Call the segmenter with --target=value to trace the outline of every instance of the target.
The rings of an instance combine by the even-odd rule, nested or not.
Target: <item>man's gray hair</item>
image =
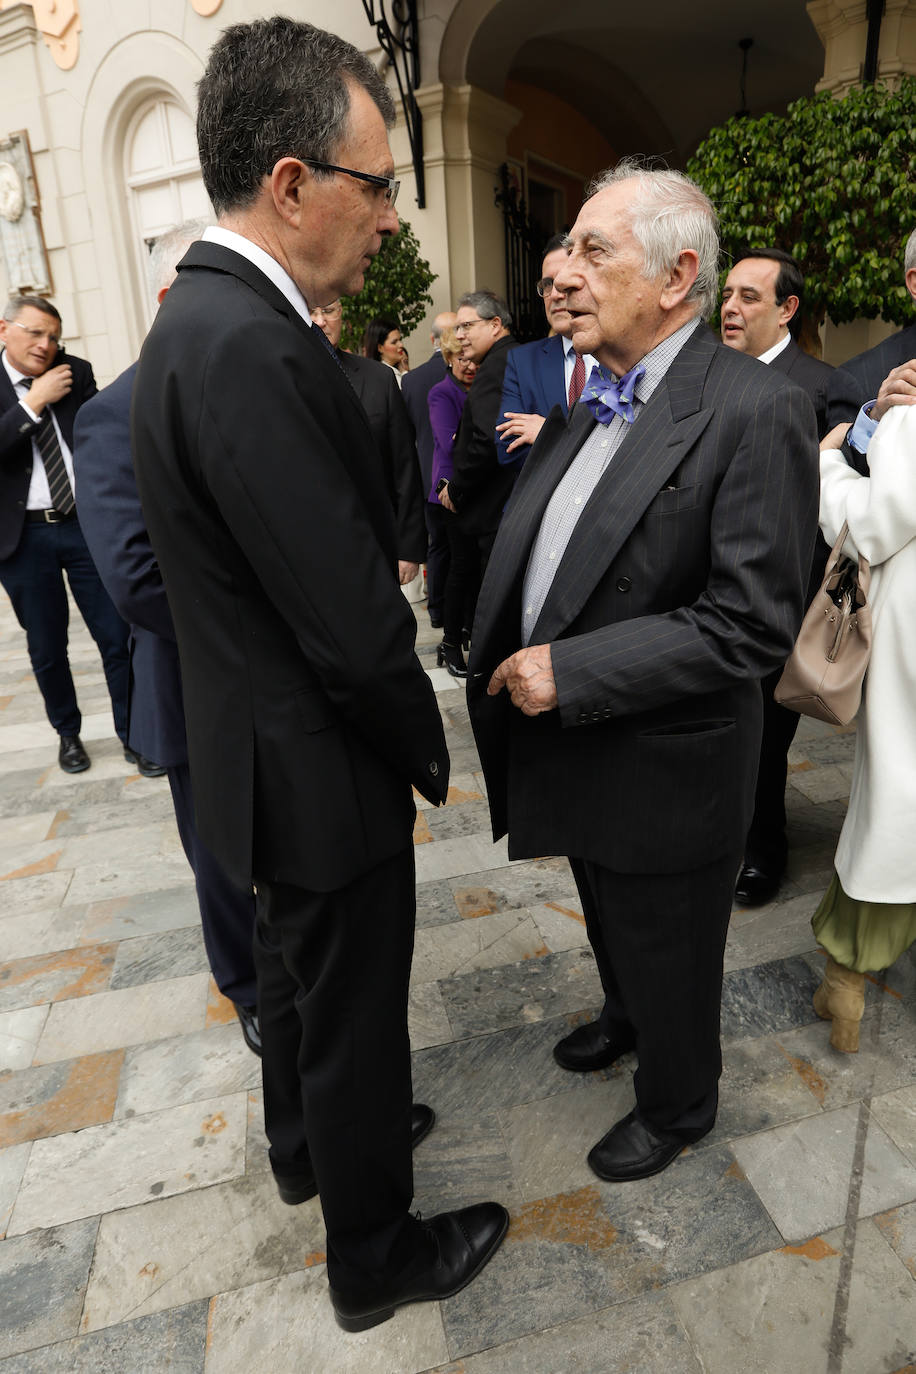
[[[227,27],[213,46],[198,90],[197,135],[203,181],[217,215],[251,206],[263,180],[283,156],[334,164],[349,127],[350,83],[364,87],[390,128],[394,121],[394,103],[382,77],[364,53],[341,38],[306,23],[278,16]],[[335,174],[313,168],[316,178],[325,179]]]
[[[10,296],[5,305],[3,313],[3,320],[10,323],[15,321],[24,308],[33,308],[54,318],[61,322],[60,313],[52,303],[44,298],[36,295],[17,293]]]
[[[630,207],[632,231],[643,252],[643,274],[648,280],[671,272],[685,248],[696,251],[699,259],[697,277],[685,299],[696,304],[696,313],[708,317],[714,310],[718,295],[719,238],[717,216],[710,200],[695,182],[676,170],[649,165],[644,159],[627,157],[593,180],[586,193],[586,200],[612,186],[628,181],[637,182],[638,190]]]
[[[458,308],[467,307],[474,309],[481,320],[487,320],[498,317],[503,327],[510,331],[512,327],[512,318],[511,313],[505,301],[487,289],[479,289],[462,294],[458,302]]]
[[[199,240],[210,223],[205,217],[187,220],[164,233],[156,239],[150,252],[147,267],[147,273],[150,290],[154,301],[162,288],[171,286],[177,273],[177,265],[191,244]]]
[[[916,229],[914,229],[909,236],[905,246],[904,261],[904,265],[905,273],[916,267]]]

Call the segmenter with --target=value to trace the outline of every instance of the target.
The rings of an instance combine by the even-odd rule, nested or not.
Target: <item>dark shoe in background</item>
[[[157,778],[165,775],[167,771],[166,767],[152,761],[125,745],[123,749],[125,760],[135,766],[140,775],[151,778]]]
[[[755,906],[764,904],[770,901],[777,895],[782,879],[782,873],[762,868],[752,864],[745,864],[740,871],[735,888],[735,900],[741,906]]]
[[[686,1141],[667,1135],[659,1135],[631,1112],[620,1121],[592,1148],[587,1157],[589,1165],[599,1178],[608,1181],[631,1181],[649,1177],[664,1170],[685,1148]]]
[[[261,1036],[257,1008],[256,1006],[246,1007],[239,1004],[234,1004],[237,1017],[239,1021],[244,1041],[248,1047],[256,1056],[261,1057],[262,1051]]]
[[[437,648],[437,666],[446,668],[450,675],[457,678],[467,678],[468,671],[461,646],[448,643],[444,639]]]
[[[59,765],[62,770],[68,773],[77,773],[87,770],[91,765],[91,761],[78,736],[60,736]]]
[[[609,1040],[602,1030],[599,1023],[595,1021],[578,1027],[556,1044],[553,1053],[556,1062],[564,1069],[579,1072],[591,1071],[607,1067],[635,1046],[618,1044]]]

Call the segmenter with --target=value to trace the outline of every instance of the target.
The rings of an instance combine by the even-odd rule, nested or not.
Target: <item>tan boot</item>
[[[864,974],[847,968],[828,956],[824,977],[813,998],[814,1009],[819,1017],[832,1020],[830,1043],[837,1050],[846,1053],[858,1052],[859,1026],[864,1010]]]

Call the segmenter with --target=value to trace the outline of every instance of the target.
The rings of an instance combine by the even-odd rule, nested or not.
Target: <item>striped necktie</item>
[[[568,406],[569,410],[578,402],[585,383],[585,366],[583,356],[576,354],[568,392]]]
[[[50,406],[46,406],[39,417],[39,424],[32,436],[37,445],[48,481],[52,508],[60,514],[67,515],[73,513],[75,506],[74,496],[60,445],[54,425]],[[19,382],[21,388],[31,387],[31,379]],[[23,399],[28,400],[28,390],[24,390]]]

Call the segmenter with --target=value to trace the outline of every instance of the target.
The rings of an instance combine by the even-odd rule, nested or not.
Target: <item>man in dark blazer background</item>
[[[861,407],[877,398],[882,384],[893,370],[916,358],[916,322],[896,332],[873,347],[859,354],[836,368],[829,387],[827,420],[829,428],[844,422],[854,422]],[[904,285],[916,305],[916,228],[908,236],[904,252]]]
[[[805,391],[814,406],[819,440],[827,433],[827,392],[835,369],[801,350],[790,332],[798,323],[805,283],[800,266],[790,254],[776,247],[749,250],[733,265],[724,285],[721,313],[722,342],[774,368]],[[776,896],[786,867],[788,850],[785,803],[788,752],[798,727],[799,715],[776,702],[773,695],[782,672],[782,664],[761,681],[764,717],[754,810],[735,891],[736,900],[743,906],[761,905]],[[821,582],[829,550],[821,535],[817,535],[806,597],[809,605]]]
[[[392,367],[339,349],[343,320],[342,303],[338,300],[324,307],[310,307],[311,320],[322,330],[335,350],[339,361],[366,413],[376,447],[382,458],[386,485],[396,520],[399,580],[403,587],[414,580],[426,555],[427,536],[423,508],[420,474],[412,426]]]
[[[137,364],[133,365],[79,410],[74,431],[74,460],[79,496],[80,524],[98,571],[115,606],[130,626],[130,675],[128,742],[138,754],[158,760],[166,767],[179,835],[195,878],[204,942],[210,967],[220,992],[234,1003],[246,1044],[257,1055],[261,1050],[257,1010],[257,989],[252,946],[255,916],[253,892],[230,881],[197,833],[189,768],[178,649],[161,573],[145,526],[133,468],[130,441],[130,410]],[[149,256],[149,274],[157,304],[162,302],[176,274],[176,263],[207,226],[204,221],[190,221],[158,237]]]
[[[594,359],[587,355],[579,361],[570,337],[571,321],[566,306],[565,294],[554,289],[554,278],[565,263],[564,235],[556,235],[546,245],[536,289],[543,302],[550,336],[515,348],[508,354],[497,426],[497,453],[499,462],[516,471],[520,470],[548,414],[557,405],[565,415],[578,399],[584,384],[594,365]]]
[[[77,773],[91,767],[80,737],[81,718],[68,657],[68,607],[64,571],[78,607],[100,651],[110,697],[115,729],[130,762],[139,762],[127,748],[126,728],[128,677],[127,627],[116,612],[92,562],[75,511],[72,463],[73,423],[79,407],[97,391],[90,363],[64,353],[60,344],[61,318],[55,306],[39,296],[11,296],[0,322],[0,342],[4,343],[0,372],[0,578],[26,635],[31,662],[50,722],[60,737],[59,762],[64,772]]]
[[[447,369],[440,350],[440,339],[445,329],[454,327],[456,316],[453,311],[441,312],[433,320],[430,338],[434,351],[428,360],[404,374],[401,384],[401,393],[414,429],[420,467],[428,545],[425,557],[427,572],[427,608],[432,628],[442,628],[444,613],[444,594],[449,566],[448,512],[440,505],[431,503],[428,499],[431,487],[434,440],[428,409],[428,395],[433,386],[445,378]]]
[[[445,1297],[473,1279],[502,1240],[509,1217],[496,1203],[422,1220],[412,1215],[411,1139],[418,1134],[411,1096],[407,994],[414,928],[413,785],[434,804],[445,800],[449,763],[432,687],[414,652],[416,621],[398,586],[396,531],[381,464],[363,411],[327,339],[310,321],[308,308],[358,291],[383,234],[397,232],[396,184],[386,130],[395,115],[390,94],[370,61],[350,44],[308,25],[277,17],[228,27],[214,45],[198,89],[198,140],[203,178],[219,222],[184,258],[143,347],[133,395],[132,446],[143,510],[167,591],[181,658],[190,763],[200,835],[232,878],[257,889],[255,937],[266,1127],[280,1197],[293,1204],[319,1194],[327,1231],[327,1269],[335,1315],[345,1330],[361,1330],[389,1318],[401,1303]],[[420,1135],[432,1124],[429,1109],[420,1109]]]
[[[716,303],[718,246],[714,211],[700,189],[680,174],[625,161],[597,181],[569,236],[569,258],[555,284],[567,292],[574,342],[602,365],[569,421],[549,417],[526,463],[502,522],[478,603],[468,688],[471,716],[486,778],[495,838],[508,831],[510,857],[569,854],[606,997],[601,1016],[563,1038],[553,1052],[563,1068],[582,1071],[605,1067],[634,1048],[636,1106],[589,1153],[589,1164],[601,1178],[624,1182],[658,1172],[715,1123],[721,1062],[719,1019],[723,956],[735,878],[751,810],[761,727],[760,678],[788,655],[800,622],[817,518],[816,428],[810,401],[778,373],[723,347],[700,320]]]

